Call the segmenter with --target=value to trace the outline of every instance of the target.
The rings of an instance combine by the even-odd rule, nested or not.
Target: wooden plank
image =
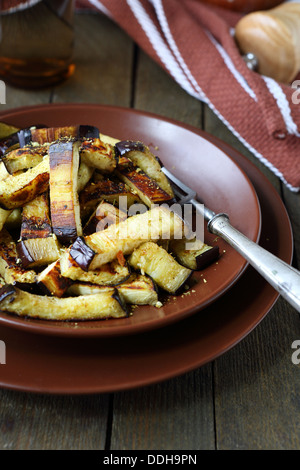
[[[214,450],[214,432],[213,411],[211,366],[206,366],[196,371],[151,387],[146,387],[130,392],[119,393],[114,399],[114,406],[113,429],[110,450]]]
[[[0,425],[0,448],[4,450],[104,450],[106,440],[106,426],[108,410],[108,395],[86,396],[54,396],[29,394],[10,391],[0,391],[1,402]]]
[[[299,317],[293,308],[281,298],[262,323],[236,347],[220,358],[215,361],[214,375],[215,379],[215,402],[216,440],[218,449],[299,449],[300,432],[299,423],[299,404],[296,399],[300,384],[299,369],[291,360],[293,341],[300,338]],[[230,144],[253,162],[266,176],[272,183],[281,195],[282,185],[275,175],[253,156],[209,109],[205,108],[205,129]],[[294,227],[299,227],[299,198],[284,188],[285,200],[289,202],[289,211],[292,216]]]
[[[300,192],[296,193],[291,191],[287,188],[283,186],[283,198],[286,208],[288,212],[292,227],[294,240],[294,265],[300,270]]]
[[[131,98],[131,81],[133,54],[133,44],[130,38],[109,19],[99,14],[93,15],[85,14],[75,16],[75,52],[74,56],[76,68],[74,75],[61,85],[56,87],[53,97],[53,102],[74,102],[97,103],[120,106],[129,106]]]
[[[274,308],[256,329],[234,348],[220,358],[215,361],[215,397],[217,437],[217,448],[223,450],[295,450],[300,448],[299,397],[300,378],[299,366],[292,363],[292,343],[300,337],[299,315],[290,309],[284,300],[279,300]]]
[[[199,127],[202,125],[202,103],[190,96],[168,75],[155,63],[146,55],[140,51],[138,52],[137,64],[136,89],[133,102],[135,108],[145,111],[150,112],[188,124]]]
[[[24,90],[13,87],[9,85],[6,85],[6,104],[0,104],[0,113],[4,112],[9,109],[27,106],[45,104],[49,103],[51,99],[51,89],[37,90]]]

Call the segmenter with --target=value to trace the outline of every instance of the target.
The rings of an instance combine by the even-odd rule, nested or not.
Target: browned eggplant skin
[[[113,292],[112,297],[116,300],[117,300],[121,307],[124,311],[125,312],[125,316],[128,317],[130,316],[130,311],[127,304],[126,303],[122,298],[119,293],[117,289],[118,288],[115,288],[114,293]]]
[[[24,269],[19,262],[16,244],[11,234],[4,228],[3,228],[1,232],[0,241],[0,246],[1,272],[2,276],[5,280],[5,282],[11,284],[15,284],[18,280],[21,284],[30,283],[34,283],[36,279],[36,273],[32,270]]]
[[[55,141],[61,138],[67,138],[72,137],[76,139],[91,138],[96,138],[100,136],[99,129],[94,126],[86,125],[81,125],[77,126],[71,126],[57,127],[45,128],[47,127],[36,129],[31,131],[31,141],[40,143],[38,144],[50,143]]]
[[[31,129],[29,128],[25,128],[9,136],[2,139],[1,138],[0,145],[0,157],[3,157],[8,150],[13,147],[18,146],[23,147],[29,143],[31,142]]]
[[[25,268],[31,264],[34,263],[34,259],[31,256],[24,242],[22,241],[18,243],[17,243],[16,247],[18,256],[20,258],[22,267]]]
[[[62,276],[60,268],[60,262],[58,259],[54,264],[53,262],[50,272],[47,268],[43,271],[37,276],[37,286],[41,293],[45,295],[54,295],[58,297],[62,297],[73,282],[70,278]]]
[[[129,182],[142,193],[146,195],[150,202],[154,204],[159,203],[171,203],[175,202],[173,197],[172,197],[159,187],[159,185],[141,170],[136,168],[132,163],[127,165],[118,165],[117,170],[119,174],[120,178],[124,178],[125,183]]]
[[[214,261],[218,259],[220,254],[219,252],[219,248],[218,246],[214,246],[207,250],[202,253],[196,257],[196,261],[197,269],[198,270],[204,269],[206,267]]]
[[[16,146],[23,147],[29,144],[32,140],[32,131],[35,129],[45,128],[45,125],[35,125],[30,127],[21,129],[14,133],[0,140],[0,158],[11,148]]]
[[[78,138],[81,139],[89,139],[98,138],[100,137],[100,133],[98,128],[94,126],[90,125],[80,125],[78,129]]]
[[[145,149],[145,147],[143,143],[139,141],[124,140],[119,142],[115,143],[115,148],[116,156],[122,156],[131,151],[136,150],[143,152]]]
[[[70,255],[75,262],[79,267],[85,271],[88,271],[90,264],[92,261],[96,253],[86,244],[83,237],[77,237],[70,249]]]
[[[118,205],[120,197],[127,197],[127,204],[133,203],[137,203],[141,202],[138,196],[131,191],[123,182],[119,181],[114,181],[109,179],[105,179],[105,180],[94,183],[92,182],[85,187],[80,193],[79,197],[79,201],[81,209],[82,214],[81,215],[83,220],[87,221],[86,220],[96,208],[99,203],[103,200]]]
[[[85,138],[96,138],[100,136],[99,128],[90,125],[68,126],[53,128],[49,128],[44,125],[35,125],[30,127],[22,129],[0,140],[0,158],[11,148],[15,146],[24,147],[32,142],[37,142],[41,144],[52,142],[62,137],[68,137],[72,136],[80,139]]]
[[[49,148],[49,153],[51,153],[50,165],[50,169],[53,169],[57,167],[61,164],[61,154],[62,152],[66,152],[70,153],[70,160],[72,155],[73,145],[75,139],[69,138],[71,139],[63,140],[63,139],[57,142],[58,143],[53,143]]]
[[[57,201],[51,199],[51,175],[53,171],[58,171],[63,161],[67,161],[72,162],[74,149],[74,140],[72,139],[65,140],[67,141],[62,140],[50,145],[49,151],[50,159],[49,158],[50,166],[50,203],[53,232],[61,243],[66,245],[75,240],[78,235],[78,228],[75,221],[76,220],[68,221],[63,209],[60,205],[57,208]],[[71,218],[75,217],[74,211]],[[72,184],[69,180],[67,184]],[[72,224],[67,225],[69,221]],[[67,209],[67,205],[65,205],[65,209]]]
[[[31,229],[32,225],[29,220],[24,221],[23,219],[21,229],[21,234],[22,240],[23,240],[31,238],[45,238],[49,237],[52,233],[52,227],[48,223],[46,220],[42,221],[40,225],[35,225],[34,229],[34,233]]]
[[[43,158],[47,153],[48,149],[44,146],[36,147],[32,147],[28,145],[24,147],[15,149],[10,151],[2,157],[2,162],[5,166],[9,174],[13,175],[16,171],[25,170],[32,167],[41,162]]]
[[[10,284],[5,284],[0,290],[0,302],[6,298],[7,297],[12,295],[16,293],[16,290],[14,286]]]
[[[75,240],[78,235],[76,229],[74,228],[69,228],[56,226],[53,230],[54,233],[62,244],[63,245],[67,245],[74,240]]]
[[[112,196],[120,194],[126,193],[126,187],[123,182],[119,182],[113,181],[109,179],[105,179],[105,180],[94,183],[89,184],[81,191],[80,196],[80,204],[84,206],[85,205],[94,200],[96,205],[100,201],[102,197],[105,199],[105,197]]]
[[[26,205],[23,207],[21,225],[20,234],[21,240],[26,240],[32,238],[46,238],[52,235],[52,226],[50,216],[49,199],[49,195],[47,190],[46,192],[42,194],[36,198],[42,205],[42,210],[39,211],[39,213],[43,212],[41,217],[36,217],[36,206],[30,204],[30,207]]]
[[[168,194],[158,183],[141,169],[135,165],[127,155],[131,152],[137,151],[145,154],[146,148],[142,142],[136,141],[126,141],[122,141],[115,144],[115,152],[117,160],[117,171],[119,178],[129,185],[131,184],[139,191],[146,196],[150,203],[156,204],[157,203],[165,203],[170,205],[176,202],[173,194]]]
[[[19,190],[15,191],[10,198],[10,205],[0,200],[0,207],[4,209],[14,209],[22,206],[33,199],[32,194],[37,195],[41,194],[47,190],[49,182],[49,172],[45,172],[38,175],[29,183]]]

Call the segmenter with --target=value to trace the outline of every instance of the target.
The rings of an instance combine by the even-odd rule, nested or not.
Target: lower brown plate
[[[73,394],[107,393],[149,385],[174,377],[195,369],[213,360],[234,346],[253,330],[265,316],[278,298],[278,294],[249,266],[240,278],[230,290],[212,304],[196,314],[168,326],[155,330],[129,336],[98,338],[66,338],[35,334],[8,327],[4,325],[0,326],[0,340],[4,342],[6,350],[6,364],[0,365],[0,385],[4,388],[40,393]],[[291,263],[293,247],[291,227],[284,205],[274,188],[264,175],[243,156],[225,144],[207,134],[206,138],[221,148],[242,167],[249,177],[257,193],[261,205],[262,225],[260,244],[287,262]],[[194,132],[203,135],[202,131],[184,126]]]

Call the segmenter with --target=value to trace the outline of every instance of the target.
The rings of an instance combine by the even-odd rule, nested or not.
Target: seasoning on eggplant
[[[30,142],[36,142],[42,145],[46,143],[52,143],[62,138],[73,138],[77,140],[80,140],[84,138],[95,138],[99,137],[99,130],[95,126],[83,125],[76,126],[72,126],[50,127],[48,128],[44,126],[43,128],[39,127],[31,131]],[[28,138],[27,141],[28,144]]]

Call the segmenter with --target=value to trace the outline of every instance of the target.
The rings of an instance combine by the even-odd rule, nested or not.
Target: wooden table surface
[[[59,449],[126,450],[177,450],[300,449],[300,366],[292,363],[292,343],[300,338],[299,314],[280,298],[262,322],[235,347],[212,362],[182,376],[154,385],[119,393],[76,396],[59,396],[25,393],[6,389],[0,390],[0,449],[35,450]],[[300,268],[300,194],[290,193],[276,177],[250,154],[211,112],[206,106],[187,94],[133,43],[131,39],[112,22],[99,14],[82,14],[76,16],[76,72],[67,82],[50,90],[24,91],[7,87],[6,105],[1,105],[1,111],[9,108],[46,103],[79,102],[114,105],[148,111],[195,126],[221,138],[254,162],[273,184],[284,202],[292,222],[295,243],[294,266]]]

